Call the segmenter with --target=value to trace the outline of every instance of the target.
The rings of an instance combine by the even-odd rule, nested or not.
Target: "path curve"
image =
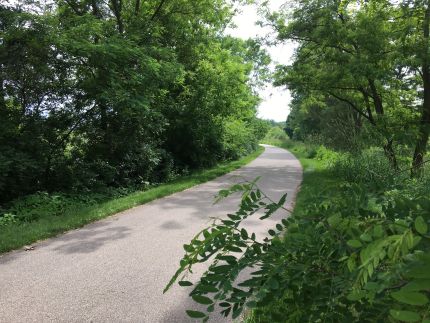
[[[299,161],[288,151],[267,145],[264,153],[247,166],[212,181],[132,209],[54,238],[38,243],[33,251],[16,251],[0,256],[0,322],[151,322],[185,323],[190,321],[183,312],[195,305],[188,299],[186,290],[177,286],[163,296],[162,290],[176,269],[183,252],[182,245],[190,240],[208,221],[208,216],[222,216],[237,209],[238,199],[230,199],[212,206],[213,197],[220,189],[228,187],[241,176],[249,180],[262,176],[259,185],[266,194],[276,200],[287,191],[289,195],[287,203],[291,203],[302,178],[302,171]],[[285,214],[278,213],[273,218],[262,221],[250,218],[245,226],[260,236],[267,235],[267,230]]]

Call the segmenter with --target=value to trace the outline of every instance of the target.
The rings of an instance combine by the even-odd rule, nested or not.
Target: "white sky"
[[[289,112],[289,105],[291,98],[289,91],[284,88],[276,88],[269,84],[265,89],[260,91],[260,95],[263,100],[258,109],[258,117],[265,119],[271,119],[277,121],[285,121]],[[263,20],[258,16],[257,9],[254,5],[243,6],[241,12],[237,14],[233,21],[237,28],[233,29],[228,29],[227,33],[235,37],[245,39],[259,37],[263,37],[271,33],[271,29],[268,27],[263,28],[254,24],[259,20]],[[294,51],[294,44],[289,44],[277,45],[266,48],[271,56],[274,62],[273,66],[278,63],[283,64],[289,64]],[[285,3],[285,0],[269,0],[271,10],[277,10],[281,5]]]

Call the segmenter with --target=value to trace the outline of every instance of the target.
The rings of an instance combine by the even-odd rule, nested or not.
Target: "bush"
[[[382,149],[373,147],[356,154],[347,153],[338,155],[332,162],[330,169],[333,175],[352,183],[360,183],[372,186],[375,188],[379,188],[392,182],[393,176],[389,175],[395,173],[389,162]]]
[[[223,144],[223,148],[225,159],[236,159],[247,154],[256,148],[256,142],[252,132],[249,130],[248,126],[244,121],[238,120],[230,120],[224,123]]]
[[[268,232],[269,237],[262,241],[256,240],[256,236],[242,225],[242,221],[258,214],[261,220],[267,218],[284,206],[285,196],[278,201],[271,201],[258,188],[255,183],[241,183],[219,193],[220,199],[239,192],[243,194],[240,209],[226,218],[219,219],[199,233],[189,244],[184,245],[185,254],[176,273],[166,288],[178,280],[180,286],[194,286],[190,295],[196,302],[207,306],[205,311],[186,311],[192,317],[207,320],[216,307],[225,316],[238,317],[246,306],[254,310],[248,322],[427,322],[429,318],[430,246],[429,226],[430,220],[429,179],[404,182],[401,177],[391,181],[381,181],[378,176],[368,178],[375,171],[379,175],[389,175],[384,157],[379,149],[371,149],[358,156],[333,153],[323,147],[317,147],[315,157],[327,162],[324,169],[307,175],[293,215],[281,220]],[[188,281],[187,276],[200,262],[209,262],[208,269],[195,284]],[[308,150],[303,144],[293,149]],[[381,188],[376,191],[375,182]],[[373,167],[371,173],[366,167]]]
[[[315,158],[316,159],[320,161],[322,161],[327,164],[332,164],[336,162],[339,158],[340,154],[332,150],[328,149],[324,146],[321,145],[316,149]]]
[[[39,192],[17,199],[9,203],[4,209],[0,209],[0,225],[15,223],[28,223],[40,220],[40,219],[61,216],[71,211],[87,206],[98,204],[113,198],[118,198],[139,190],[149,187],[149,183],[140,184],[142,185],[126,188],[115,188],[109,187],[97,192],[65,193],[56,192],[58,193]]]
[[[273,127],[270,128],[270,129],[267,133],[264,139],[265,140],[284,140],[288,139],[288,137],[286,133],[281,127],[275,126]]]
[[[2,226],[6,226],[17,222],[16,215],[10,213],[6,213],[2,215],[0,215],[0,227]]]

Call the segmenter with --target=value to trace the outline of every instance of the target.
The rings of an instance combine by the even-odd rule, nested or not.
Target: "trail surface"
[[[251,180],[261,175],[259,185],[266,194],[276,200],[287,191],[290,205],[301,181],[302,173],[299,161],[288,151],[267,145],[265,152],[250,164],[238,170],[217,179],[195,187],[129,210],[82,228],[36,244],[33,251],[16,251],[0,256],[0,322],[162,322],[177,323],[190,322],[183,310],[195,307],[189,300],[185,289],[175,286],[164,296],[162,290],[176,269],[183,252],[182,245],[187,242],[208,223],[209,216],[222,216],[237,209],[238,199],[233,198],[212,206],[214,194],[239,180],[237,176]],[[246,226],[260,237],[267,235],[267,230],[277,221],[286,215],[280,213],[268,220],[248,219]],[[224,321],[218,318],[214,321]]]

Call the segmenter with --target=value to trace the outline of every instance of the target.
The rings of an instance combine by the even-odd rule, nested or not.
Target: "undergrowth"
[[[357,155],[334,152],[322,146],[278,139],[278,142],[268,142],[288,149],[300,158],[305,170],[303,183],[293,213],[269,230],[267,240],[257,241],[254,234],[242,226],[242,221],[249,217],[259,215],[264,219],[283,207],[283,200],[271,202],[258,187],[258,183],[244,183],[220,192],[222,199],[233,193],[242,192],[243,197],[240,209],[226,219],[216,219],[213,224],[201,231],[189,244],[184,246],[185,252],[178,271],[170,283],[179,280],[181,286],[194,286],[190,295],[197,303],[207,306],[206,311],[188,310],[190,317],[208,320],[212,311],[219,310],[225,316],[239,317],[245,308],[253,309],[246,323],[296,322],[430,322],[430,236],[429,231],[430,209],[430,177],[410,180],[407,172],[395,172],[390,169],[382,152],[374,147]],[[209,268],[196,283],[188,282],[187,277],[194,265],[201,262],[209,262]],[[245,269],[252,272],[244,278],[240,273]]]
[[[213,168],[196,172],[188,176],[180,177],[170,182],[163,184],[148,184],[144,187],[122,188],[110,189],[98,192],[84,192],[79,194],[51,193],[41,192],[18,199],[0,209],[0,253],[19,248],[25,245],[30,244],[38,240],[48,238],[69,230],[74,229],[116,213],[186,189],[198,184],[205,182],[227,173],[248,163],[260,155],[264,149],[260,146],[255,152],[239,160],[220,164]]]

